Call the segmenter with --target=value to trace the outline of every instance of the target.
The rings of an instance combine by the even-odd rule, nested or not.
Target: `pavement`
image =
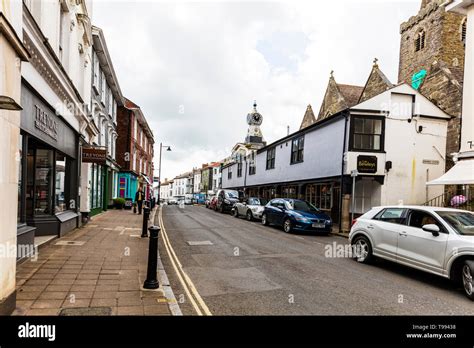
[[[59,239],[54,239],[47,245],[39,249],[37,259],[30,259],[17,266],[17,308],[12,315],[171,315],[170,305],[175,299],[169,290],[167,276],[161,269],[159,273],[160,288],[152,291],[143,289],[142,285],[146,277],[149,238],[140,238],[143,215],[138,215],[129,210],[110,210],[92,218],[88,224]]]
[[[280,228],[262,226],[260,222],[251,222],[215,212],[200,206],[163,206],[163,222],[168,240],[174,251],[174,263],[161,243],[160,247],[164,267],[168,272],[169,280],[184,315],[196,315],[196,308],[191,297],[198,298],[193,292],[197,293],[213,315],[474,315],[474,304],[464,296],[462,289],[454,287],[449,280],[378,259],[373,265],[360,264],[341,253],[329,252],[347,246],[348,239],[338,236],[321,236],[301,233],[287,234]],[[173,264],[179,264],[182,276],[178,278],[173,270]],[[188,286],[182,284],[181,278],[187,279]]]

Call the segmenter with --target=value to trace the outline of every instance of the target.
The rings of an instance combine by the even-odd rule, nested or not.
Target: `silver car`
[[[255,219],[261,219],[264,209],[264,208],[267,203],[266,199],[262,199],[255,197],[250,197],[245,199],[241,202],[236,203],[232,209],[232,213],[234,217],[245,216],[248,221],[251,221]]]
[[[473,284],[474,266],[474,214],[468,211],[446,208],[422,206],[387,206],[374,208],[357,219],[350,230],[349,239],[353,247],[354,256],[357,261],[363,263],[368,263],[375,257],[386,259],[404,265],[441,276],[452,280],[456,283],[462,285],[469,299],[474,300],[474,288]]]

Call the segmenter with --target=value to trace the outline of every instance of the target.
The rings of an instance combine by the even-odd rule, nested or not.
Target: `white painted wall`
[[[20,111],[9,111],[0,109],[0,153],[0,191],[6,202],[0,210],[0,219],[1,223],[0,234],[0,246],[4,252],[17,247],[17,210],[19,150],[20,118]],[[21,82],[21,65],[16,53],[4,36],[0,35],[0,90],[0,95],[5,95],[12,98],[20,104]],[[0,258],[0,304],[15,291],[16,277],[16,254],[2,254]],[[15,1],[5,0],[0,2],[0,10],[14,29],[21,41],[22,35],[22,4]]]

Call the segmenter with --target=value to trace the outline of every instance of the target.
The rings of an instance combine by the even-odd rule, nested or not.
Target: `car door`
[[[449,234],[441,222],[433,215],[429,212],[422,210],[410,209],[408,213],[406,224],[400,229],[397,254],[398,262],[410,265],[414,267],[441,274],[444,268],[445,255]],[[435,224],[440,228],[440,234],[436,236],[429,232],[423,230],[422,225]]]
[[[368,221],[366,227],[371,237],[372,237],[374,253],[379,256],[395,261],[397,257],[397,253],[398,241],[400,230],[406,219],[407,209],[395,207],[393,208],[387,208],[379,212],[373,219]]]
[[[266,209],[267,221],[270,223],[275,223],[276,219],[276,215],[278,210],[279,210],[278,205],[279,207],[279,200],[277,199],[275,199],[271,201],[270,202],[267,206],[268,209]]]
[[[283,200],[278,200],[274,215],[274,223],[281,226],[282,224],[283,226],[283,222],[286,215],[286,209],[287,211],[286,202]]]
[[[239,215],[244,215],[246,212],[246,204],[247,200],[245,197],[242,202],[236,203],[236,206],[238,210]]]

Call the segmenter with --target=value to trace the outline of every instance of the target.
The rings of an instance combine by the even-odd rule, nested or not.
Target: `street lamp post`
[[[167,151],[171,151],[171,147],[169,146],[165,146],[160,143],[160,147],[159,164],[159,168],[158,187],[158,203],[160,206],[161,202],[161,180],[161,166],[162,154],[162,150],[163,148],[167,148],[166,152]]]

